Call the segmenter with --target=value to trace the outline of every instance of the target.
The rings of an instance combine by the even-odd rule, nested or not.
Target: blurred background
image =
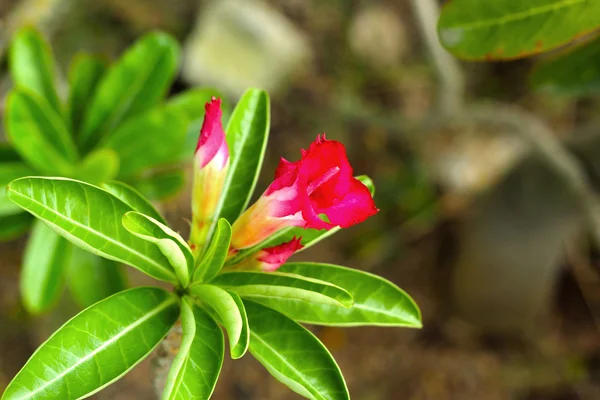
[[[528,83],[532,67],[547,55],[507,62],[460,63],[441,49],[436,37],[437,3],[429,0],[0,0],[0,97],[10,89],[5,52],[13,32],[25,25],[36,25],[50,41],[64,82],[70,59],[79,52],[93,52],[114,59],[139,36],[157,28],[173,35],[184,45],[182,65],[171,94],[193,86],[207,86],[219,90],[232,105],[249,85],[269,90],[272,104],[271,134],[257,195],[269,184],[280,156],[295,161],[319,132],[345,143],[356,174],[370,174],[377,188],[375,200],[381,212],[363,224],[347,229],[296,257],[335,263],[374,272],[391,280],[412,295],[422,310],[424,329],[354,328],[310,328],[324,341],[339,363],[355,400],[426,400],[474,399],[563,400],[600,399],[600,253],[592,238],[587,197],[600,182],[599,97],[562,95],[532,89]],[[27,315],[19,303],[18,281],[24,238],[0,245],[0,388],[4,387],[43,340],[77,310],[67,297],[53,313],[37,319]],[[250,356],[234,363],[227,357],[214,399],[294,399],[299,397],[269,376]],[[161,368],[149,358],[123,379],[91,398],[98,399],[153,399],[152,368]],[[170,223],[185,235],[188,231],[190,192],[188,187],[162,205]],[[150,282],[130,268],[130,283],[137,285]]]

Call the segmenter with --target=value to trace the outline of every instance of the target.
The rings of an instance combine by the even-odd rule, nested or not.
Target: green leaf
[[[193,300],[188,297],[184,297],[181,303],[182,338],[181,345],[170,369],[162,399],[171,400],[209,399],[213,392],[222,366],[224,355],[224,337],[222,331],[212,318],[202,309],[194,304]]]
[[[223,265],[229,249],[232,231],[231,226],[227,220],[221,217],[218,222],[216,231],[208,248],[201,258],[199,258],[200,261],[193,275],[193,282],[204,282],[208,281],[217,275],[220,271]]]
[[[54,60],[49,46],[38,31],[30,27],[21,29],[15,36],[10,49],[9,64],[12,79],[16,86],[27,89],[37,94],[47,101],[49,105],[56,113],[60,114],[61,110],[60,102],[54,84]]]
[[[242,250],[235,256],[226,262],[226,265],[233,265],[248,257],[262,249],[274,246],[288,242],[295,238],[301,238],[302,248],[295,253],[297,253],[311,247],[326,238],[339,231],[341,227],[336,227],[329,230],[320,230],[309,228],[307,229],[299,227],[289,227],[280,230],[264,241],[250,248]],[[373,197],[375,193],[375,188],[371,179],[365,175],[355,177],[367,186]]]
[[[7,142],[0,141],[0,162],[23,162],[23,160],[20,156],[18,152]]]
[[[574,96],[580,96],[598,93],[600,89],[600,37],[593,41],[576,47],[566,53],[555,56],[550,59],[540,62],[534,69],[530,77],[530,84],[534,89],[551,93]]]
[[[118,293],[84,310],[65,324],[40,346],[6,389],[1,400],[53,399],[72,400],[88,397],[117,380],[150,354],[165,336],[176,321],[179,313],[176,296],[158,288],[142,287]]]
[[[245,309],[241,299],[236,293],[230,292],[213,285],[203,284],[199,285],[189,286],[190,293],[202,302],[202,306],[227,330],[230,346],[231,358],[236,359],[241,358],[247,351],[249,340],[249,333],[248,322]]]
[[[11,162],[6,162],[0,163],[0,217],[20,213],[21,211],[20,207],[19,207],[9,200],[6,194],[6,187],[12,180],[26,176],[35,175],[34,171],[22,162],[15,161]]]
[[[522,57],[553,49],[599,27],[600,2],[581,0],[537,0],[533,1],[511,0],[497,0],[492,4],[478,0],[454,0],[446,3],[442,10],[438,25],[439,41],[453,54],[461,58],[476,60],[510,59]]]
[[[261,167],[268,138],[270,119],[270,108],[268,95],[265,91],[257,89],[249,89],[242,97],[235,108],[226,129],[226,138],[230,154],[228,174],[224,184],[222,194],[214,216],[226,218],[230,223],[234,222],[248,205],[258,178]],[[211,229],[215,230],[216,220]],[[212,230],[208,235],[209,239],[212,235]]]
[[[127,280],[122,267],[119,263],[95,255],[77,247],[73,247],[73,252],[71,256],[71,261],[67,271],[67,285],[70,293],[74,300],[81,308],[85,308],[93,304],[127,288]]]
[[[295,392],[307,398],[317,400],[350,400],[349,394],[344,379],[340,370],[332,356],[322,343],[309,331],[294,321],[273,310],[251,301],[244,300],[251,329],[250,352],[274,377]]]
[[[313,304],[302,301],[287,299],[254,298],[253,300],[284,313],[291,318],[305,323],[336,326],[359,326],[363,325],[388,326],[421,327],[421,315],[418,307],[409,295],[389,281],[375,275],[357,270],[329,264],[313,263],[289,263],[279,267],[278,272],[295,274],[328,282],[345,289],[352,295],[354,302],[353,307],[347,308],[331,305]]]
[[[210,101],[213,97],[221,98],[222,102],[221,106],[223,123],[227,120],[230,113],[230,109],[227,103],[223,99],[221,94],[217,90],[206,88],[194,88],[172,97],[168,99],[166,106],[168,109],[183,113],[186,117],[188,122],[184,143],[178,154],[180,155],[175,161],[182,162],[190,161],[193,157],[205,113],[205,104]]]
[[[167,34],[154,32],[146,35],[137,41],[105,75],[100,82],[87,110],[79,137],[82,148],[87,150],[93,147],[106,133],[114,130],[126,119],[141,113],[155,106],[166,93],[175,75],[177,69],[180,49],[176,40]]]
[[[7,101],[6,117],[5,121],[7,134],[11,142],[27,162],[30,165],[40,172],[50,175],[56,174],[69,176],[73,171],[73,165],[78,159],[77,151],[73,143],[66,125],[58,113],[51,108],[45,100],[31,93],[16,89],[9,94]]]
[[[172,170],[161,171],[144,178],[137,179],[132,183],[146,198],[163,200],[171,197],[177,194],[185,185],[185,174],[183,170],[179,169],[170,169]]]
[[[119,157],[115,151],[107,148],[92,151],[83,161],[80,167],[77,171],[76,176],[79,179],[90,183],[97,184],[111,180],[115,178],[119,171]]]
[[[44,223],[38,219],[35,223],[25,250],[20,280],[20,290],[23,303],[28,312],[35,314],[40,314],[49,310],[58,300],[64,288],[65,271],[70,259],[72,245],[63,238],[57,234]]]
[[[112,132],[101,142],[101,146],[115,150],[121,158],[120,177],[130,177],[140,173],[149,168],[171,163],[182,146],[185,136],[187,119],[180,113],[164,108],[157,108],[128,120],[116,130]]]
[[[68,105],[71,128],[73,132],[77,133],[81,127],[85,114],[87,108],[95,92],[98,85],[105,73],[107,68],[107,64],[104,60],[94,56],[85,54],[80,54],[74,58],[70,68],[69,75],[70,91]]]
[[[11,215],[4,216],[0,216],[0,241],[7,241],[12,240],[17,238],[26,232],[31,226],[34,220],[34,219],[30,214],[26,213],[20,213]]]
[[[130,265],[157,279],[176,283],[177,279],[169,262],[156,246],[131,234],[122,226],[121,219],[125,213],[132,211],[130,207],[109,193],[95,186],[78,181],[62,178],[29,177],[12,181],[8,189],[8,197],[14,202],[37,217],[47,222],[51,228],[77,246],[100,256]]]
[[[334,306],[351,307],[353,303],[351,294],[339,287],[325,281],[308,278],[295,274],[290,274],[278,272],[231,272],[221,273],[209,283],[235,292],[244,298],[259,299],[267,298],[273,301],[282,301],[289,300],[328,305]]]
[[[167,225],[167,223],[160,213],[155,208],[148,199],[144,197],[141,193],[132,187],[122,182],[116,181],[102,183],[101,187],[109,192],[131,207],[134,210],[147,215],[151,217],[165,225]]]
[[[129,232],[138,237],[151,243],[154,243],[163,254],[167,258],[174,269],[182,286],[187,288],[194,266],[194,258],[192,252],[186,243],[179,234],[175,232],[165,225],[151,217],[136,211],[129,211],[122,218],[123,225]]]

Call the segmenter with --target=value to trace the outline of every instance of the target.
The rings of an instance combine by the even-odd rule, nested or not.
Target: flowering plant
[[[118,262],[101,258],[77,248],[7,199],[5,188],[10,181],[20,177],[37,175],[70,177],[99,185],[119,196],[132,190],[113,179],[128,183],[151,198],[163,198],[173,195],[183,186],[184,178],[181,162],[190,159],[189,147],[182,153],[189,135],[192,141],[197,140],[197,124],[202,122],[204,104],[215,92],[207,89],[192,89],[162,102],[178,70],[180,47],[176,40],[165,33],[153,32],[141,37],[111,66],[102,58],[87,54],[80,54],[74,58],[69,71],[69,91],[66,103],[62,102],[54,81],[56,66],[49,45],[36,30],[26,27],[15,34],[10,47],[9,63],[13,87],[6,100],[5,125],[8,143],[0,142],[0,240],[11,240],[31,229],[31,234],[25,248],[20,283],[22,303],[30,314],[44,313],[54,306],[66,285],[74,300],[83,308],[127,287],[122,267]]]
[[[298,322],[321,325],[348,326],[368,325],[420,327],[420,312],[411,298],[394,284],[372,274],[331,264],[287,262],[288,257],[340,229],[360,222],[378,212],[372,198],[372,185],[368,177],[354,178],[343,144],[319,136],[295,163],[281,159],[274,181],[257,201],[247,209],[260,169],[269,131],[269,102],[266,92],[254,89],[247,91],[235,109],[225,131],[221,124],[220,100],[214,98],[206,106],[206,112],[194,158],[193,216],[189,243],[167,226],[162,216],[136,191],[122,191],[119,195],[90,184],[66,178],[24,177],[9,183],[8,197],[71,243],[102,257],[125,263],[157,279],[174,285],[173,293],[157,287],[138,287],[117,293],[90,306],[57,330],[34,354],[9,385],[1,399],[78,399],[87,397],[121,377],[143,359],[159,344],[180,318],[183,339],[167,376],[163,399],[208,399],[212,395],[223,361],[225,349],[223,329],[227,334],[231,358],[238,359],[248,351],[277,379],[297,393],[311,399],[349,399],[348,389],[336,363],[322,343]]]

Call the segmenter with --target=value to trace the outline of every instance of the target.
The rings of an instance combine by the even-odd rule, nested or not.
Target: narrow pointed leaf
[[[151,217],[165,225],[168,225],[164,218],[156,209],[147,198],[146,198],[138,191],[132,187],[120,181],[111,181],[102,184],[101,187],[109,192],[131,207],[134,210],[147,215]]]
[[[91,55],[83,54],[75,57],[71,65],[69,73],[70,95],[69,93],[68,107],[70,123],[73,132],[79,132],[87,108],[96,91],[97,86],[107,70],[107,63],[103,60]]]
[[[227,272],[217,276],[210,283],[235,292],[243,298],[252,299],[256,298],[260,299],[267,298],[273,301],[278,301],[287,299],[334,306],[351,307],[353,303],[352,296],[346,290],[325,281],[304,277],[300,275],[277,272]]]
[[[274,377],[297,393],[307,398],[317,400],[350,400],[349,394],[344,379],[340,370],[332,356],[322,343],[309,331],[286,316],[252,301],[244,300],[251,329],[250,352]]]
[[[22,212],[21,208],[8,199],[6,192],[6,188],[11,181],[21,177],[35,175],[34,171],[24,163],[17,161],[5,162],[0,163],[0,217],[15,214]]]
[[[249,340],[249,333],[248,322],[245,309],[241,299],[236,293],[230,292],[213,285],[204,284],[198,285],[190,286],[190,291],[192,295],[201,301],[203,307],[227,330],[230,346],[231,358],[236,359],[241,358],[247,351]]]
[[[127,288],[127,280],[122,267],[119,263],[97,256],[82,249],[73,246],[71,260],[67,272],[67,284],[68,290],[74,300],[81,308],[85,308]]]
[[[15,36],[11,45],[9,57],[9,65],[12,79],[16,86],[29,90],[37,94],[46,100],[51,108],[57,113],[61,112],[60,102],[55,88],[54,79],[54,73],[55,63],[49,46],[38,31],[33,28],[28,27],[20,30]]]
[[[43,222],[38,220],[34,225],[25,250],[20,280],[20,290],[23,303],[29,313],[38,314],[48,311],[58,300],[64,289],[65,272],[70,260],[72,245],[65,239],[58,235]]]
[[[476,0],[452,0],[443,6],[438,25],[439,41],[452,53],[461,58],[478,60],[513,59],[550,50],[564,44],[596,29],[600,26],[600,3],[596,1],[574,0],[539,0],[533,1],[511,0],[495,0],[492,7],[488,2]]]
[[[140,287],[121,292],[102,301],[81,312],[56,331],[45,343],[41,345],[9,385],[3,395],[2,400],[56,399],[73,400],[87,397],[114,382],[145,358],[165,336],[179,316],[177,299],[174,295],[158,288]]]
[[[51,175],[71,175],[73,171],[73,165],[78,159],[77,151],[73,143],[66,125],[58,113],[51,108],[45,100],[38,96],[21,90],[12,90],[7,100],[6,118],[5,122],[7,134],[10,141],[28,163],[38,171]]]
[[[208,400],[213,392],[222,366],[224,355],[224,337],[221,329],[206,311],[196,305],[190,297],[184,297],[181,306],[182,340],[181,345],[170,369],[162,398],[164,400],[187,400],[191,399]]]
[[[172,265],[182,286],[186,287],[189,283],[194,266],[194,258],[192,253],[186,242],[175,232],[165,225],[149,216],[140,213],[136,211],[129,211],[122,218],[123,226],[132,234],[142,239],[155,244]]]
[[[187,125],[187,121],[181,113],[165,108],[157,108],[129,119],[117,129],[109,134],[102,142],[101,146],[115,150],[121,159],[120,172],[120,177],[130,177],[140,173],[149,168],[168,164],[172,162],[183,145]]]
[[[136,42],[104,76],[98,86],[87,110],[79,138],[83,149],[89,149],[99,142],[103,135],[115,129],[126,119],[150,109],[157,104],[167,91],[177,70],[179,54],[179,46],[175,39],[166,34],[154,32],[146,35]]]
[[[197,268],[194,273],[193,278],[193,282],[203,282],[208,281],[217,275],[220,271],[223,265],[228,252],[231,239],[231,226],[227,220],[222,217],[218,222],[216,231],[208,248],[201,258]]]
[[[129,233],[121,224],[122,215],[132,210],[129,206],[102,189],[83,182],[61,178],[28,177],[16,180],[11,183],[8,190],[8,197],[14,202],[30,213],[47,222],[50,227],[77,246],[100,256],[130,265],[159,280],[178,282],[175,274],[168,261],[156,246]]]
[[[354,300],[353,306],[349,308],[320,304],[315,304],[289,299],[281,299],[277,301],[267,298],[258,298],[253,300],[279,311],[294,319],[302,322],[321,325],[344,326],[358,326],[363,325],[421,327],[421,315],[418,307],[409,295],[388,280],[366,272],[329,264],[313,263],[288,263],[279,268],[279,272],[289,273],[326,281],[345,289],[351,294]]]
[[[119,157],[115,151],[110,149],[102,148],[93,151],[87,155],[76,172],[76,177],[81,180],[94,184],[99,184],[114,179],[119,171],[119,165],[120,161]]]
[[[248,205],[259,175],[268,138],[270,119],[270,106],[267,92],[257,89],[249,89],[242,97],[235,108],[226,129],[226,138],[230,154],[230,162],[227,177],[224,184],[223,191],[215,215],[227,219],[230,223],[234,222]],[[216,220],[211,230],[216,229]],[[209,232],[209,237],[213,234]]]
[[[7,241],[12,240],[17,238],[29,230],[31,226],[34,221],[34,217],[28,213],[22,212],[21,213],[3,216],[0,216],[0,241]]]

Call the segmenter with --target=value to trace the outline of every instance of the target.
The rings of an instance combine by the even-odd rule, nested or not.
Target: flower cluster
[[[281,229],[292,227],[329,230],[338,227],[345,228],[361,222],[378,212],[368,188],[354,176],[343,144],[326,138],[324,134],[318,136],[307,150],[301,149],[301,159],[292,163],[282,158],[275,172],[274,180],[260,198],[233,223],[230,255],[234,255],[241,250],[255,248]],[[206,113],[197,148],[194,167],[193,215],[191,240],[193,245],[206,241],[207,227],[214,221],[217,204],[227,173],[229,154],[221,121],[220,101],[214,98],[206,107]],[[291,241],[272,247],[260,249],[252,258],[242,262],[243,267],[274,271],[288,259],[293,253],[301,248],[301,238],[295,238]]]

